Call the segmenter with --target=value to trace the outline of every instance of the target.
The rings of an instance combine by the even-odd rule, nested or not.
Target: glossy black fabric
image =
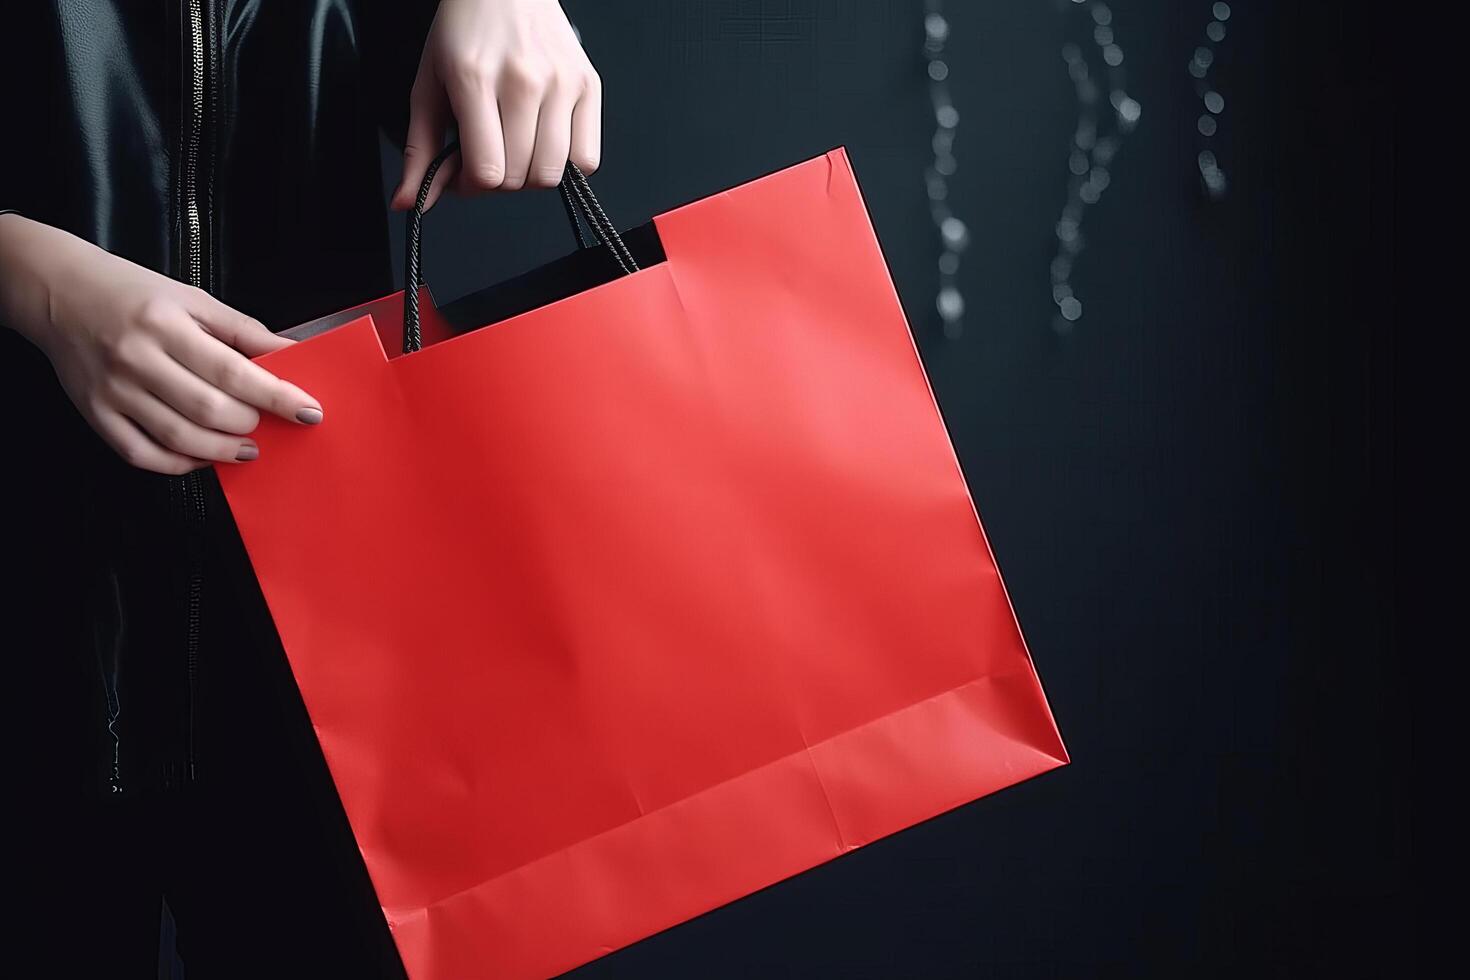
[[[6,789],[26,824],[8,854],[35,929],[84,919],[80,943],[38,951],[58,965],[80,958],[128,977],[149,957],[160,894],[170,896],[196,977],[230,973],[212,949],[232,944],[239,963],[274,964],[268,975],[325,975],[282,957],[314,935],[318,969],[365,928],[351,975],[366,974],[384,939],[359,867],[323,769],[266,613],[212,477],[206,481],[209,522],[203,539],[190,540],[179,521],[179,481],[127,468],[85,425],[59,388],[47,361],[10,330],[0,329],[0,411],[10,424],[3,472],[10,513],[4,549],[5,744],[11,748]],[[378,148],[379,127],[401,137],[411,81],[433,6],[431,2],[207,0],[208,94],[200,174],[205,190],[206,289],[275,330],[393,290]],[[181,121],[186,110],[188,39],[180,0],[28,0],[0,11],[0,206],[64,229],[141,265],[181,278]],[[183,617],[189,563],[204,563],[197,700],[188,706]],[[182,780],[181,754],[190,737],[197,742],[197,780]]]
[[[219,267],[212,292],[277,329],[391,288],[377,147],[378,126],[398,135],[406,121],[408,91],[432,3],[346,0],[213,0],[205,5],[218,59],[210,67],[214,100],[208,125],[214,156],[212,245]],[[0,205],[75,233],[139,264],[171,274],[178,273],[177,165],[185,51],[180,3],[127,0],[53,1],[8,5],[0,22],[0,95],[4,104],[5,153],[0,153]]]

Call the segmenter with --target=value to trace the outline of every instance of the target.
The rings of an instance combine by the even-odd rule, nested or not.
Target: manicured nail
[[[302,423],[314,425],[320,423],[323,417],[321,409],[308,407],[298,410],[295,417]]]
[[[242,445],[237,453],[236,459],[239,461],[247,461],[256,459],[259,455],[259,450],[257,445],[248,443]]]

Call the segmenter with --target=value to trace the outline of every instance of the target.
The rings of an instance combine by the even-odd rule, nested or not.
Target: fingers
[[[189,419],[153,394],[136,385],[121,387],[115,397],[116,410],[145,432],[158,447],[179,457],[195,461],[245,461],[259,456],[254,440],[206,428]]]
[[[540,107],[531,159],[529,164],[525,186],[543,188],[556,186],[562,178],[569,155],[572,135],[572,115],[576,104],[575,93],[565,93],[553,89]]]
[[[462,154],[457,153],[445,160],[437,172],[424,206],[424,212],[430,210],[447,189],[456,185],[458,176],[462,168]],[[414,191],[414,198],[409,201],[407,207],[412,207],[418,192],[417,186]]]
[[[444,135],[449,116],[448,100],[442,87],[431,76],[423,76],[415,83],[410,102],[410,118],[405,145],[403,175],[390,203],[394,210],[407,210],[414,205],[428,167],[443,147]],[[458,159],[451,159],[444,164],[426,201],[425,210],[430,208],[442,192],[441,188],[449,185],[458,167]]]
[[[504,133],[505,161],[504,179],[500,185],[502,190],[518,190],[526,185],[536,144],[538,124],[545,87],[544,81],[530,69],[508,65],[502,79],[499,109]]]
[[[501,115],[491,80],[473,70],[465,70],[460,72],[448,86],[449,99],[458,128],[461,148],[456,186],[463,194],[502,188],[507,172],[507,150]]]
[[[247,436],[258,424],[260,407],[295,421],[313,423],[321,421],[320,406],[310,396],[250,361],[242,351],[263,353],[293,343],[273,335],[256,321],[195,290],[180,290],[167,299],[153,299],[120,341],[106,346],[103,356],[104,373],[85,399],[74,399],[95,428],[123,459],[134,466],[160,473],[179,474],[215,462],[252,460],[259,456],[258,445]]]
[[[163,363],[150,373],[149,388],[157,397],[188,419],[208,429],[239,436],[249,435],[259,425],[260,415],[256,408],[205,381],[186,367],[160,351],[157,356]]]
[[[413,96],[409,146],[438,145],[446,125],[456,124],[462,152],[454,189],[469,196],[484,191],[556,186],[570,158],[586,171],[596,170],[601,156],[601,80],[586,59],[565,17],[557,11],[552,22],[508,31],[489,30],[481,23],[458,24],[466,8],[441,7],[420,71]],[[425,172],[427,154],[415,149],[393,201],[395,207],[409,207]],[[469,43],[480,33],[479,43]]]
[[[165,349],[171,357],[209,385],[246,404],[295,422],[314,424],[322,420],[322,409],[317,401],[298,387],[276,377],[209,333],[196,329],[175,332],[166,340]]]
[[[595,170],[600,161],[601,117],[600,83],[593,72],[564,75],[518,62],[508,62],[493,85],[470,71],[450,87],[450,106],[459,125],[463,162],[455,187],[462,193],[555,186],[561,179],[569,157],[587,170]]]
[[[258,321],[216,300],[207,293],[200,291],[189,295],[188,310],[203,328],[212,335],[248,357],[254,357],[291,345],[293,341],[275,334]]]
[[[114,410],[104,408],[91,413],[89,419],[94,428],[119,456],[130,465],[164,475],[180,475],[207,465],[207,461],[187,456],[167,449],[158,444],[133,422]]]
[[[570,160],[586,173],[592,174],[600,164],[601,151],[602,105],[601,81],[595,73],[589,76],[581,96],[572,112]]]

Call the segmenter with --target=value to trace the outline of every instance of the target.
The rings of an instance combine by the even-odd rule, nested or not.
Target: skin
[[[430,162],[444,144],[447,125],[456,121],[463,153],[446,163],[427,202],[431,206],[441,187],[451,184],[462,194],[556,186],[569,159],[589,174],[599,166],[601,146],[601,83],[556,0],[441,0],[425,47],[411,95],[403,177],[392,201],[397,210],[411,207]]]
[[[45,352],[66,392],[88,423],[128,464],[174,476],[217,462],[249,462],[260,454],[250,435],[265,411],[307,426],[321,421],[324,407],[306,391],[275,377],[249,359],[293,343],[203,292],[120,258],[63,231],[14,214],[0,215],[0,319]],[[428,203],[430,207],[446,185],[466,195],[556,185],[569,158],[587,173],[598,168],[601,149],[601,84],[556,0],[442,0],[425,45],[413,89],[403,174],[391,204],[396,210],[411,207],[426,169],[455,126],[463,151],[443,167]]]

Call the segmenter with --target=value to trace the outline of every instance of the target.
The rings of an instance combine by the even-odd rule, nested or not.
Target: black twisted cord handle
[[[427,170],[413,208],[407,216],[404,311],[403,353],[419,351],[422,346],[419,295],[422,284],[421,256],[422,250],[421,233],[424,207],[436,176],[442,166],[460,147],[457,141],[447,145],[433,160]],[[637,262],[593,193],[585,175],[575,164],[568,162],[559,188],[575,237],[582,248],[593,246],[584,235],[578,216],[585,220],[600,242],[606,244],[625,275],[640,269]]]
[[[613,224],[606,214],[595,196],[585,175],[575,164],[568,162],[564,174],[562,184],[568,185],[589,222],[598,233],[601,240],[607,243],[625,274],[638,270],[638,265]]]
[[[564,206],[571,228],[580,248],[587,248],[597,243],[595,239],[590,242],[584,233],[582,223],[578,216],[578,210],[566,181],[564,179],[558,186],[559,194]]]
[[[431,190],[434,178],[441,167],[458,148],[457,142],[452,142],[437,155],[428,167],[412,210],[408,216],[406,236],[404,315],[403,352],[408,353],[420,350],[422,346],[420,323],[419,294],[422,279],[421,270],[421,229],[425,203]]]

